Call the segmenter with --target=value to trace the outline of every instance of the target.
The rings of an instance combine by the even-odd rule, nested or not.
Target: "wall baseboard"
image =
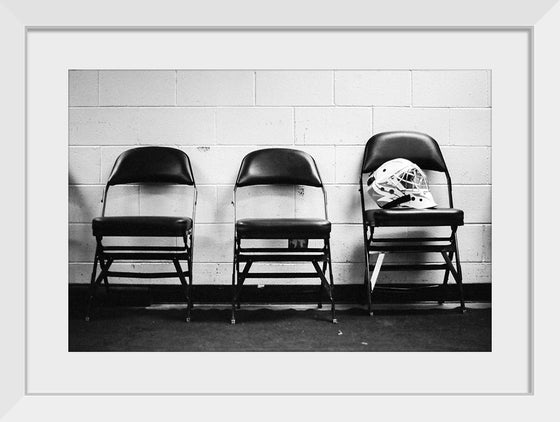
[[[146,306],[163,303],[181,303],[185,301],[180,285],[128,285],[112,284],[107,296],[102,285],[98,290],[98,297],[108,305],[123,306]],[[254,285],[248,285],[243,288],[241,299],[242,303],[317,303],[319,285],[266,285],[260,288]],[[372,297],[373,303],[404,303],[430,301],[437,301],[440,297],[441,291],[437,285],[408,284],[390,285],[377,284]],[[231,286],[225,285],[194,285],[193,290],[193,299],[194,303],[222,304],[231,302]],[[361,285],[341,285],[335,287],[335,297],[336,303],[347,304],[365,304],[364,287]],[[491,302],[491,284],[487,283],[463,284],[465,301],[477,302]],[[69,284],[69,305],[70,309],[84,306],[87,300],[89,286],[82,284]],[[446,300],[455,301],[459,300],[458,287],[454,284],[448,284]],[[328,304],[327,296],[323,293],[323,303]]]

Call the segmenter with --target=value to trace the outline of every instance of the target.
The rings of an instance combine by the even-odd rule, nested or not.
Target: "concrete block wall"
[[[302,149],[315,158],[328,193],[328,212],[332,224],[332,251],[336,284],[363,283],[363,249],[358,178],[365,143],[373,133],[392,130],[418,130],[432,135],[440,144],[451,173],[456,207],[464,209],[466,225],[458,230],[465,283],[488,283],[491,279],[491,77],[487,70],[371,70],[348,71],[317,70],[271,71],[266,70],[204,71],[180,70],[136,71],[75,70],[69,73],[69,283],[89,283],[95,243],[91,233],[91,219],[100,214],[103,188],[116,157],[127,148],[146,145],[166,145],[183,149],[191,159],[199,191],[195,237],[195,284],[227,284],[231,282],[233,230],[232,188],[241,160],[251,150],[274,146]],[[238,216],[321,216],[322,196],[315,188],[247,188],[239,192]],[[191,194],[182,188],[171,187],[158,190],[148,187],[125,186],[111,189],[106,215],[144,214],[189,215],[192,204]],[[441,282],[442,272],[382,272],[379,283]],[[441,174],[428,173],[431,190],[439,203],[446,205],[445,179]],[[132,264],[114,264],[121,268],[163,270],[166,264],[143,262]],[[438,256],[387,256],[392,261],[423,259],[437,262]],[[406,230],[386,230],[414,236],[439,231],[413,228]],[[266,283],[306,283],[310,280],[272,279]],[[119,279],[125,283],[153,283],[153,280]],[[175,239],[160,239],[161,244],[175,244]],[[297,270],[299,265],[283,264],[287,270]],[[155,282],[178,283],[174,279]]]

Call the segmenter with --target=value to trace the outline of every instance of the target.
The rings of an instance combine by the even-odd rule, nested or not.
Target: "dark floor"
[[[491,310],[489,306],[472,306],[462,315],[452,303],[444,306],[400,306],[378,307],[373,317],[369,317],[364,309],[351,307],[337,310],[338,325],[330,323],[330,310],[304,309],[294,309],[286,307],[246,307],[237,312],[237,325],[230,325],[230,308],[194,307],[191,323],[184,322],[185,307],[164,305],[145,307],[105,307],[97,310],[91,322],[85,322],[82,315],[70,313],[69,326],[69,351],[197,351],[201,352],[222,351],[390,351],[491,351]]]

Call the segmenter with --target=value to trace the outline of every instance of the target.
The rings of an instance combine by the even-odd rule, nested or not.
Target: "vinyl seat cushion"
[[[253,219],[241,219],[236,222],[236,228],[238,236],[248,238],[262,238],[260,239],[275,238],[285,239],[294,238],[328,238],[331,230],[331,223],[327,220],[323,219],[301,218],[277,218],[271,219],[255,218]]]
[[[147,216],[111,216],[109,217],[98,217],[93,219],[92,226],[94,236],[182,236],[188,232],[192,227],[192,219],[188,217]]]
[[[365,217],[366,221],[370,226],[381,227],[424,226],[462,226],[464,223],[464,214],[462,210],[453,208],[413,209],[402,208],[402,209],[395,208],[393,209],[371,209],[365,211]]]

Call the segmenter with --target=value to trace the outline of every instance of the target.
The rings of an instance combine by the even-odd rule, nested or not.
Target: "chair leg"
[[[192,313],[193,305],[193,251],[192,244],[193,246],[192,233],[190,236],[190,247],[188,250],[189,254],[188,255],[188,260],[187,262],[188,266],[189,280],[188,278],[189,288],[189,301],[188,305]],[[185,240],[185,245],[187,244]]]
[[[248,261],[245,265],[242,272],[240,274],[239,269],[239,262],[237,262],[237,266],[236,266],[238,277],[236,292],[236,298],[235,300],[237,309],[240,309],[240,297],[244,282],[249,271],[253,263],[252,261]]]
[[[336,325],[337,321],[335,314],[334,290],[334,284],[333,277],[332,264],[330,244],[330,240],[326,239],[326,244],[328,248],[328,265],[329,271],[330,291],[331,311],[332,323]]]
[[[232,306],[231,323],[233,326],[236,322],[235,318],[236,298],[236,270],[238,266],[237,261],[237,240],[235,240],[234,243],[234,254],[233,258],[232,279]]]
[[[367,309],[368,314],[371,316],[373,315],[372,307],[371,292],[371,284],[369,274],[369,262],[366,262],[366,268],[364,271],[364,283],[366,299]]]
[[[329,271],[329,277],[330,283],[326,278],[325,265],[323,265],[323,271],[319,266],[318,261],[311,261],[314,267],[321,280],[321,286],[325,285],[324,286],[328,294],[329,299],[331,303],[331,318],[333,323],[336,325],[337,321],[335,313],[334,290],[334,286],[333,277],[331,256],[330,249],[330,243],[328,239],[325,240],[325,245],[327,256],[327,263]]]
[[[461,264],[460,262],[458,246],[457,242],[456,233],[454,237],[455,237],[454,241],[456,250],[455,253],[456,264],[457,268],[458,278],[456,279],[459,289],[461,309],[461,311],[463,314],[466,310],[464,299],[463,285],[462,281],[463,281]]]
[[[313,260],[311,262],[315,270],[321,281],[321,285],[327,292],[327,294],[331,303],[331,315],[333,324],[337,322],[334,316],[334,302],[332,292],[332,287],[326,277],[325,273],[322,272],[320,267],[317,261]]]
[[[188,269],[189,277],[188,281],[189,289],[189,298],[188,307],[192,313],[193,305],[193,281],[192,279],[193,275],[193,271],[192,256],[189,260],[188,265]]]
[[[236,273],[236,286],[235,293],[236,309],[240,309],[239,296],[242,283],[242,279],[240,269],[240,263],[238,258],[236,261],[235,269]]]
[[[108,278],[106,274],[104,275],[103,281],[106,294],[109,294],[109,287]],[[111,265],[112,265],[113,261],[112,259],[109,259],[102,263],[100,261],[100,265],[106,267],[106,273]]]
[[[107,295],[109,294],[109,287],[108,278],[106,275],[103,279],[104,288]],[[107,262],[106,260],[105,265],[107,265],[108,261]]]
[[[96,274],[98,262],[98,255],[96,250],[93,266],[90,283],[89,292],[89,297],[86,312],[85,319],[86,323],[90,321],[90,315],[92,303],[93,302],[96,291],[96,286],[95,288],[96,282]]]
[[[441,253],[445,261],[459,288],[460,300],[460,311],[463,312],[465,311],[462,282],[462,274],[461,270],[459,257],[458,250],[455,251],[457,266],[457,271],[453,265],[453,264],[448,255],[444,252]]]
[[[174,257],[173,261],[176,271],[181,283],[183,290],[187,303],[187,310],[185,319],[187,323],[190,322],[191,305],[190,294],[190,289],[185,277],[181,266],[178,259]]]
[[[323,285],[322,281],[320,287],[319,285],[318,296],[318,309],[322,309],[322,295]],[[322,272],[325,274],[326,274],[327,266],[327,258],[325,258],[324,262],[323,260]]]
[[[94,269],[92,273],[92,282],[90,285],[90,295],[85,320],[90,322],[90,315],[92,303],[96,295],[99,286],[107,277],[107,273],[112,262],[110,259],[105,262],[101,256],[100,256],[96,252],[96,256],[94,260]],[[101,269],[100,273],[95,280],[95,269],[98,262]]]
[[[369,247],[369,242],[367,236],[367,229],[364,224],[364,249],[365,255],[364,259],[365,263],[364,274],[364,283],[366,299],[367,309],[368,314],[371,316],[373,315],[372,309],[371,294],[371,282],[369,273],[369,269],[370,261],[369,262],[370,255],[368,245]]]
[[[446,295],[447,297],[447,286],[450,272],[448,268],[445,271],[443,282],[441,286],[441,293],[440,298],[438,302],[441,305],[445,303]],[[453,258],[454,251],[449,252],[449,258],[451,262]]]

